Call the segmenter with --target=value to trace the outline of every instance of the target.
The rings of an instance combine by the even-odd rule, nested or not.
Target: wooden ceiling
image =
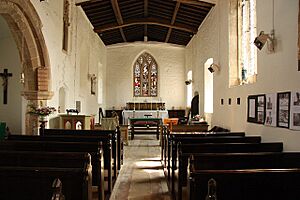
[[[120,43],[140,41],[153,41],[181,45],[186,46],[194,35],[197,33],[199,27],[211,9],[215,5],[204,1],[194,0],[89,0],[84,2],[78,3],[75,5],[81,6],[86,15],[93,26],[95,31],[106,45],[110,45]]]

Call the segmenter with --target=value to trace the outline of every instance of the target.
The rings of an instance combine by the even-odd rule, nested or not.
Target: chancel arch
[[[7,0],[3,1],[0,1],[0,15],[4,17],[8,25],[16,43],[18,49],[21,62],[22,73],[24,74],[24,82],[23,89],[21,93],[28,103],[37,105],[41,101],[46,105],[46,101],[52,98],[53,94],[50,90],[50,65],[48,53],[43,35],[41,30],[42,24],[40,19],[34,7],[30,1],[18,0]],[[38,123],[38,118],[28,114],[24,116],[25,122],[25,130],[26,134],[33,134],[33,131]]]

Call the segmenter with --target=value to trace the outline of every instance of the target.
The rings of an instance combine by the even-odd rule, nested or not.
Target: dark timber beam
[[[172,0],[175,1],[180,2],[180,3],[193,5],[198,6],[210,7],[214,6],[214,4],[202,1],[196,0]]]
[[[119,0],[111,0],[112,7],[119,26],[122,25],[123,25],[123,20],[119,6],[118,1]],[[119,27],[122,38],[124,42],[127,42],[127,39],[126,38],[123,30],[122,27]]]
[[[171,25],[174,25],[177,15],[179,8],[181,3],[179,2],[177,2],[174,10],[171,22]],[[165,41],[167,43],[169,40],[172,30],[172,28],[169,28],[168,31]]]
[[[148,16],[148,2],[149,4],[148,0],[144,0],[144,17],[147,18]],[[144,36],[148,36],[148,26],[146,23],[144,26]]]
[[[84,6],[95,2],[104,1],[102,0],[86,0],[88,1],[84,1],[79,3],[75,3],[76,6]]]
[[[121,25],[115,24],[116,23],[101,26],[95,27],[94,30],[95,32],[99,33],[107,31],[125,27],[133,25],[139,25],[143,24],[152,25],[156,25],[163,26],[169,28],[176,29],[188,32],[195,34],[197,33],[197,28],[189,26],[183,25],[185,24],[176,23],[176,27],[175,25],[170,25],[168,21],[159,19],[151,18],[145,18],[147,19],[143,19],[129,20],[125,23]]]

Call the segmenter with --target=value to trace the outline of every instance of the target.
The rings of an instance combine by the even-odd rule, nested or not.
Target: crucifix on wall
[[[6,104],[7,104],[7,96],[8,82],[8,78],[11,77],[12,77],[12,73],[8,73],[8,69],[4,69],[4,72],[2,73],[0,73],[0,77],[2,77],[3,81],[3,85],[2,83],[3,89],[3,103]]]

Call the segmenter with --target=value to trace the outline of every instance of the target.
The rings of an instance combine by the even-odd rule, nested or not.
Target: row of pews
[[[0,199],[26,199],[30,200],[34,199],[45,200],[55,199],[90,200],[94,199],[102,200],[109,199],[111,193],[123,161],[123,153],[122,149],[123,145],[121,140],[119,127],[115,131],[103,130],[75,130],[53,129],[44,129],[43,135],[39,136],[25,135],[10,135],[4,140],[0,142]],[[96,199],[93,194],[97,194]]]
[[[163,130],[161,158],[164,166],[166,176],[168,177],[169,187],[174,198],[179,200],[184,199],[194,200],[199,199],[211,200],[215,199],[228,200],[273,200],[300,199],[300,152],[283,152],[283,142],[262,142],[260,136],[246,136],[244,132],[214,132],[216,133],[204,132],[195,133],[180,131],[182,132],[170,132],[166,126]]]

